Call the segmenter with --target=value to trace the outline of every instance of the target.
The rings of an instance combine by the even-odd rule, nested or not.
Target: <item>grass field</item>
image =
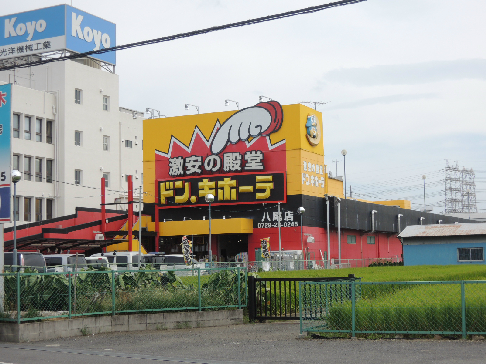
[[[354,268],[340,269],[287,271],[259,272],[258,275],[263,278],[306,278],[329,277],[346,277],[350,274],[355,274],[355,277],[360,278],[362,282],[386,282],[409,281],[448,281],[471,280],[486,280],[486,265],[474,265],[435,266],[392,266],[365,268]]]

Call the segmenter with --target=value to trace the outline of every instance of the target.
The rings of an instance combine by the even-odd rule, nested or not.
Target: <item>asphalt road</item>
[[[237,364],[260,363],[393,363],[401,364],[424,363],[450,364],[455,363],[486,364],[486,341],[482,340],[402,339],[387,340],[339,339],[314,339],[299,336],[299,324],[295,322],[251,324],[221,327],[121,333],[94,335],[23,344],[0,343],[0,364],[5,363],[21,364],[25,363],[82,364],[86,363],[115,364],[152,362],[179,363]]]

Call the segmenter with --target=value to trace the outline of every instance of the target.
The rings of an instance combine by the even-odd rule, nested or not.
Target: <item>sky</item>
[[[486,214],[486,21],[486,2],[482,0],[368,0],[364,2],[304,15],[157,44],[117,52],[116,72],[120,80],[120,106],[141,111],[151,107],[167,117],[196,113],[195,107],[185,111],[184,104],[198,105],[201,114],[235,109],[236,102],[225,106],[225,99],[237,101],[240,108],[254,106],[263,95],[286,105],[307,101],[323,103],[316,107],[323,115],[325,162],[332,174],[342,176],[346,165],[347,195],[368,200],[411,199],[413,209],[422,209],[424,202],[424,174],[425,178],[425,203],[437,213],[444,212],[445,164],[475,170],[477,210]],[[117,27],[117,45],[146,40],[328,3],[323,0],[140,0],[71,0],[68,4],[115,23]],[[0,15],[4,15],[61,4],[56,0],[20,0],[2,3]],[[345,163],[341,152],[344,148],[347,152]]]

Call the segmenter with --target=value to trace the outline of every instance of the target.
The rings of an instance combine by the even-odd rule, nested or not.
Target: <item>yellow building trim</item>
[[[209,232],[209,220],[188,220],[184,221],[172,221],[160,222],[159,225],[160,236],[170,236],[193,235],[207,235]],[[233,218],[229,219],[211,219],[211,230],[212,234],[249,234],[253,233],[253,220],[245,218]],[[150,228],[153,224],[149,224]],[[156,227],[154,223],[152,227]]]
[[[123,242],[112,244],[106,247],[107,252],[118,251],[128,251],[128,241],[123,241]],[[134,239],[132,241],[132,251],[138,252],[139,248],[139,244],[138,240]],[[141,250],[142,254],[147,254],[146,250],[144,250],[143,245]]]
[[[388,201],[372,201],[372,203],[381,205],[390,206],[397,206],[403,209],[411,209],[411,201],[407,200],[392,200]]]

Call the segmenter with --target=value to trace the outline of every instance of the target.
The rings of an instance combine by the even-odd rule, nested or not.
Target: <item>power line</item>
[[[314,13],[331,8],[359,3],[367,0],[343,0],[335,2],[277,14],[247,20],[203,29],[174,35],[117,46],[83,53],[73,54],[56,58],[45,59],[26,63],[21,65],[14,65],[1,67],[0,71],[4,71],[19,68],[25,68],[44,64],[52,62],[81,58],[92,55],[127,49],[142,46],[166,42],[195,36],[233,28],[242,27],[299,15]]]

